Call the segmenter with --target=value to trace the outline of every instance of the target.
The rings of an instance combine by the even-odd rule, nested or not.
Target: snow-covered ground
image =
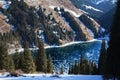
[[[1,4],[3,9],[7,10],[8,9],[10,4],[11,4],[11,1],[6,2],[5,0],[0,0],[0,4]]]
[[[5,75],[1,75],[0,73],[0,80],[102,80],[102,76],[98,75],[59,75],[55,76],[57,75],[45,74],[23,74],[25,77],[20,76],[22,77],[6,77]]]
[[[90,6],[83,4],[82,6],[86,8],[87,9],[89,9],[100,12],[104,12],[100,10],[91,6]]]

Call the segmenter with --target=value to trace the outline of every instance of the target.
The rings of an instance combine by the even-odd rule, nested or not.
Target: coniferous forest
[[[68,42],[73,40],[73,32],[65,30],[64,31],[60,28],[61,24],[61,23],[56,21],[54,17],[50,18],[52,17],[50,16],[54,14],[51,11],[47,16],[45,13],[46,9],[40,6],[39,6],[38,10],[37,8],[28,6],[23,0],[17,1],[19,0],[14,0],[10,2],[12,3],[11,4],[7,10],[5,10],[2,8],[0,8],[1,13],[6,14],[9,19],[8,23],[14,26],[14,29],[7,33],[0,33],[0,72],[4,71],[7,72],[13,72],[20,71],[23,73],[49,73],[54,74],[52,73],[60,74],[64,74],[65,70],[64,66],[60,66],[62,67],[57,71],[55,71],[54,62],[53,64],[54,57],[49,54],[46,53],[45,45],[44,42],[47,44],[52,45],[59,45],[61,44],[60,40],[64,40],[64,39],[68,38]],[[108,42],[104,39],[101,40],[101,47],[99,51],[99,56],[98,63],[95,62],[84,57],[84,55],[80,54],[80,59],[70,63],[69,66],[68,74],[72,74],[79,75],[79,74],[86,75],[103,75],[103,78],[106,80],[110,78],[114,79],[112,80],[120,79],[120,46],[120,0],[117,1],[116,11],[114,15],[114,17],[110,30],[110,37],[109,35],[110,40]],[[76,19],[71,19],[73,18],[69,12],[65,12],[63,8],[61,8],[61,16],[65,17],[67,22],[72,22],[68,25],[72,26],[73,31],[77,31],[76,34],[77,34],[75,39],[84,41],[87,38],[81,28],[79,28],[79,24],[76,24]],[[19,52],[16,48],[16,52],[12,54],[9,54],[10,45],[17,43],[18,43],[17,48],[20,44],[23,49],[23,51]],[[41,34],[44,35],[44,41],[43,40],[39,38],[39,29],[41,30]],[[33,51],[29,48],[32,47],[35,46],[37,50]],[[60,31],[55,34],[53,33],[52,29],[58,31]],[[59,12],[57,8],[53,9],[57,12]],[[95,37],[99,37],[98,33]],[[82,19],[84,22],[84,16]],[[50,53],[54,53],[54,51],[52,52]],[[83,45],[87,46],[84,44],[83,44]]]

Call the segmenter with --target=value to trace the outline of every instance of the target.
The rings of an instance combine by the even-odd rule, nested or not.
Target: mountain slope
[[[71,0],[71,1],[76,7],[85,11],[90,15],[94,17],[100,18],[101,16],[110,10],[115,7],[116,4],[115,4],[117,0]]]
[[[118,0],[71,0],[72,3],[79,9],[83,11],[96,20],[102,27],[106,29],[106,31],[109,31],[111,24],[110,24],[112,21],[113,16],[115,11],[116,1]]]
[[[13,1],[9,0],[8,2],[4,2],[5,4],[1,3],[3,4],[1,7],[1,13],[8,17],[8,21],[9,19],[8,23],[13,26],[11,26],[11,29],[16,32],[19,36],[21,43],[21,45],[24,41],[28,41],[29,42],[31,47],[36,46],[36,38],[40,38],[45,44],[46,45],[59,45],[74,41],[86,41],[91,40],[98,37],[98,33],[99,35],[101,32],[101,26],[93,19],[88,16],[83,18],[82,20],[80,19],[83,15],[87,15],[86,14],[79,10],[72,4],[70,0],[60,0],[62,1],[56,0],[29,0]],[[90,24],[86,24],[86,20],[89,23],[91,23],[89,27],[88,25]],[[2,7],[5,6],[6,6],[7,4],[7,8]]]

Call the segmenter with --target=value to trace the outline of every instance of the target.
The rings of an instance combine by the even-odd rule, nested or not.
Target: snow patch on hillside
[[[83,4],[84,5],[81,5],[87,9],[93,10],[99,12],[104,12],[100,10],[91,6]]]
[[[118,1],[116,0],[91,0],[92,3],[98,5],[109,1],[113,2],[111,3],[114,4]]]
[[[8,9],[10,4],[11,4],[11,1],[6,2],[5,0],[1,0],[0,3],[1,4],[3,9],[7,10]]]
[[[96,5],[98,5],[106,0],[100,0],[96,2]]]
[[[81,9],[79,9],[80,11],[86,14],[91,15],[89,13]]]
[[[72,14],[76,17],[80,17],[80,15],[79,15],[75,12],[71,10],[67,9],[64,10]]]

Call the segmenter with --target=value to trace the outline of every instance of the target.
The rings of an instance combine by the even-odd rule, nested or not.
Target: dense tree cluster
[[[76,33],[75,32],[76,35],[75,40],[83,40],[83,41],[87,40],[84,33],[83,32],[79,25],[75,20],[73,16],[70,16],[72,15],[68,12],[64,11],[64,9],[62,8],[59,10],[63,13],[61,15],[64,17],[67,22],[69,22],[69,24],[71,27]]]
[[[99,34],[100,36],[100,32],[96,30],[95,26],[94,28],[95,24],[94,25],[92,21],[88,16],[84,14],[79,17],[80,21],[82,21],[86,26],[88,28],[94,33],[95,37],[96,38],[100,37]]]
[[[39,49],[38,49],[36,54],[37,54],[35,58],[33,56],[29,48],[28,42],[25,42],[24,45],[24,52],[18,53],[16,49],[16,53],[12,55],[8,55],[8,49],[5,42],[1,41],[0,42],[0,70],[4,70],[9,71],[19,70],[19,69],[26,73],[32,73],[36,71],[38,72],[53,73],[53,67],[52,60],[50,56],[50,54],[47,60],[46,54],[45,52],[43,43],[41,41],[37,41],[40,43],[38,43]]]
[[[0,40],[5,42],[8,43],[15,43],[13,42],[17,41],[19,42],[19,38],[18,34],[17,34],[13,31],[11,31],[8,33],[1,34],[0,32]]]
[[[8,55],[8,49],[6,43],[0,40],[0,70],[3,70],[4,69],[8,71],[14,70],[14,64],[12,59],[11,56]]]
[[[72,66],[69,67],[69,74],[94,74],[92,75],[98,74],[98,69],[95,63],[93,62],[89,62],[89,61],[85,59],[81,56],[80,61],[79,62],[75,62]]]

